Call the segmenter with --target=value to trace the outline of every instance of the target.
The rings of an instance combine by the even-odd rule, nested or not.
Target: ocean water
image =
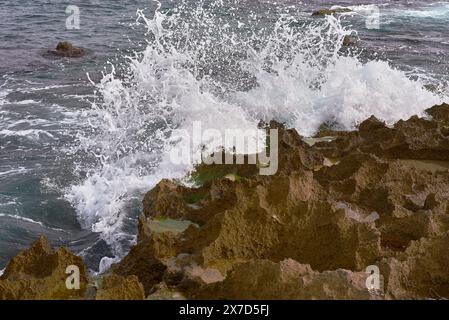
[[[64,245],[84,257],[91,269],[97,270],[103,257],[102,266],[124,255],[135,241],[137,216],[140,212],[142,196],[162,178],[182,178],[192,167],[188,165],[174,165],[168,158],[169,151],[183,143],[175,135],[177,129],[189,129],[194,121],[201,121],[204,127],[221,130],[252,127],[262,120],[276,119],[285,122],[305,136],[311,136],[324,121],[348,130],[373,114],[389,123],[410,117],[437,103],[447,101],[449,73],[449,2],[409,1],[387,1],[376,4],[380,10],[379,29],[369,29],[366,23],[371,17],[374,3],[367,1],[192,1],[65,1],[25,0],[19,2],[0,0],[0,269],[20,250],[24,249],[41,234],[45,234],[53,245]],[[77,59],[55,59],[44,54],[65,39],[87,49],[87,56]],[[313,10],[333,6],[350,7],[354,12],[335,17],[311,18]],[[80,10],[80,30],[66,30],[67,5],[77,5]],[[342,47],[345,34],[359,38],[358,45],[350,48]]]

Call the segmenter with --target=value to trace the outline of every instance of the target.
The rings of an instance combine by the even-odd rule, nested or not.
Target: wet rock
[[[167,247],[171,250],[170,246],[174,246],[172,242],[169,242],[168,247],[166,241],[158,242],[157,239],[151,238],[147,238],[133,247],[125,258],[112,268],[114,273],[123,277],[127,277],[135,275],[143,286],[145,291],[145,295],[147,295],[152,291],[153,287],[161,281],[167,268],[165,264],[159,259],[158,255],[164,254]]]
[[[44,236],[41,236],[31,247],[31,248],[20,253],[10,261],[0,279],[0,299],[78,299],[83,298],[88,282],[86,268],[82,259],[74,255],[69,251],[62,247],[56,251],[51,248]],[[66,284],[66,279],[71,275],[66,273],[67,266],[78,266],[80,273],[80,289],[67,289]]]
[[[276,175],[262,176],[257,174],[257,165],[235,165],[199,167],[192,174],[194,186],[188,187],[171,180],[163,180],[145,195],[143,212],[139,219],[138,242],[124,259],[111,268],[112,276],[100,289],[97,298],[142,298],[140,282],[146,295],[151,299],[169,298],[222,299],[394,299],[449,298],[449,281],[447,256],[449,223],[449,147],[445,129],[449,126],[449,106],[444,104],[429,109],[425,118],[414,117],[389,126],[373,116],[362,122],[357,130],[337,133],[325,128],[333,138],[304,139],[295,131],[275,122],[266,125],[279,130],[279,165]],[[11,262],[0,282],[3,297],[35,297],[38,290],[26,294],[27,278],[23,274],[38,274],[42,279],[52,278],[55,270],[47,266],[44,272],[32,258],[22,258]],[[377,292],[368,291],[365,283],[367,266],[378,266],[385,286]],[[29,257],[55,255],[42,240]],[[14,282],[16,287],[8,288]]]
[[[321,9],[312,13],[312,16],[316,17],[321,16],[330,15],[334,14],[343,13],[352,12],[352,10],[348,8],[338,8],[334,9]]]
[[[350,36],[346,35],[345,37],[344,35],[343,42],[343,46],[347,47],[356,45],[356,39]]]
[[[86,54],[86,50],[83,48],[73,46],[73,44],[67,41],[63,41],[65,42],[59,42],[57,45],[55,50],[49,50],[48,53],[54,56],[61,57],[74,58],[78,58],[83,56]]]
[[[154,188],[145,195],[143,203],[144,207],[144,219],[165,216],[170,218],[188,220],[202,225],[218,212],[222,212],[235,206],[236,200],[235,187],[250,180],[258,181],[261,177],[257,174],[258,170],[257,165],[213,165],[208,170],[219,170],[216,174],[209,172],[202,174],[207,170],[203,167],[199,168],[203,183],[200,187],[190,188],[180,185],[173,181],[163,180]],[[312,169],[321,164],[324,159],[320,154],[313,151],[307,143],[303,141],[295,130],[286,130],[279,124],[272,122],[270,126],[279,128],[280,132],[279,161],[280,166],[277,172],[290,172],[297,168]],[[230,179],[226,177],[231,173],[239,177],[238,179]],[[144,232],[147,227],[141,223],[140,228]],[[204,179],[205,175],[213,178]]]
[[[361,123],[357,131],[339,133],[335,139],[323,139],[308,143],[295,131],[273,122],[269,125],[279,129],[279,170],[275,176],[249,175],[240,179],[228,179],[226,174],[218,174],[198,187],[190,188],[165,180],[146,195],[141,223],[142,238],[155,238],[147,223],[159,215],[180,219],[191,219],[199,224],[173,235],[172,242],[166,242],[158,256],[166,268],[159,284],[189,297],[210,298],[219,291],[223,298],[357,298],[370,299],[374,297],[361,284],[354,289],[345,282],[353,276],[360,280],[367,266],[382,264],[386,279],[387,298],[425,296],[432,287],[423,283],[419,292],[410,292],[399,272],[401,266],[412,264],[419,250],[415,248],[417,242],[441,236],[449,231],[448,203],[446,199],[449,194],[449,170],[439,164],[435,170],[429,165],[416,165],[403,157],[445,159],[445,139],[440,130],[447,123],[446,104],[429,109],[432,119],[414,117],[389,127],[374,116]],[[290,289],[289,281],[297,283],[293,278],[271,289],[260,283],[245,291],[245,280],[260,271],[266,279],[281,278],[284,259],[292,259],[301,265],[309,265],[306,273],[296,276],[314,284],[311,292],[309,287]],[[212,273],[225,277],[211,283],[189,272],[193,268],[204,274]],[[443,285],[438,287],[438,294],[445,298],[444,277],[440,273],[430,275],[429,279],[443,278]],[[187,253],[182,265],[173,266],[169,261]],[[437,262],[440,253],[433,252],[426,259]],[[418,282],[423,278],[412,272],[410,278]],[[324,283],[336,287],[326,292]]]
[[[421,118],[414,116],[405,121],[401,120],[396,123],[393,127],[388,127],[373,117],[370,118],[361,123],[358,131],[342,133],[333,141],[329,143],[318,143],[314,146],[328,157],[338,158],[351,153],[360,152],[372,154],[381,157],[392,159],[420,159],[449,161],[449,136],[446,135],[449,124],[449,105],[444,104],[427,110],[428,113],[433,116],[433,119]]]
[[[125,278],[115,274],[111,274],[103,279],[102,283],[102,287],[97,291],[96,296],[96,300],[141,300],[145,299],[145,294],[143,286],[138,280],[137,276],[129,276]]]
[[[433,120],[440,122],[447,123],[445,124],[449,123],[449,105],[447,104],[443,104],[441,105],[437,105],[430,108],[426,110],[427,114],[431,115]]]

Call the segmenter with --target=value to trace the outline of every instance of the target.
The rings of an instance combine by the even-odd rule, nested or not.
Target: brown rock
[[[77,58],[84,56],[86,52],[85,49],[76,47],[71,43],[67,41],[63,41],[65,42],[59,42],[57,45],[56,50],[49,50],[48,53],[52,54],[52,55],[60,57]]]
[[[235,174],[238,165],[222,170],[217,166],[203,172],[200,187],[188,188],[167,180],[162,181],[144,197],[144,211],[139,223],[139,243],[123,261],[124,275],[137,274],[147,293],[162,292],[197,298],[258,299],[278,299],[283,298],[304,299],[315,298],[370,299],[379,297],[367,292],[364,283],[366,266],[378,265],[385,280],[386,298],[406,298],[447,297],[447,276],[443,267],[445,260],[441,257],[449,228],[449,164],[427,162],[447,159],[447,140],[442,130],[447,124],[446,105],[431,108],[432,119],[412,118],[389,127],[373,116],[360,124],[359,130],[339,134],[336,139],[318,142],[310,147],[296,131],[273,122],[269,126],[279,128],[279,170],[274,176],[260,176],[252,172],[237,179],[227,179],[229,171]],[[160,216],[197,222],[180,233],[156,234],[150,230],[150,220]],[[425,271],[424,264],[433,266],[431,270]],[[152,260],[158,267],[148,268]],[[274,286],[270,287],[270,279],[274,279]]]
[[[356,43],[356,39],[350,36],[346,35],[345,37],[344,35],[343,42],[343,46],[347,47],[352,46],[354,46]]]
[[[360,124],[359,132],[348,132],[345,134],[340,134],[337,139],[329,143],[318,143],[316,146],[325,156],[334,158],[344,156],[358,151],[373,154],[377,156],[392,159],[415,159],[438,160],[449,161],[449,136],[447,135],[449,126],[449,122],[447,114],[449,113],[449,105],[445,104],[439,106],[434,106],[426,111],[433,116],[433,120],[422,118],[412,117],[406,121],[398,121],[393,128],[387,127],[373,116]]]
[[[86,289],[88,280],[87,279],[86,269],[82,259],[72,254],[71,252],[64,248],[54,251],[50,246],[43,235],[31,247],[31,248],[20,253],[10,261],[0,279],[0,299],[77,299],[82,298]],[[66,273],[66,268],[72,265],[77,266],[80,271],[80,290],[66,288],[66,279],[71,275]]]
[[[145,294],[148,295],[151,291],[154,285],[158,284],[162,280],[166,267],[156,255],[157,254],[153,239],[149,238],[140,242],[129,251],[128,255],[113,268],[113,272],[123,277],[135,275],[143,286],[145,290]]]
[[[129,276],[125,278],[115,274],[112,274],[103,279],[102,283],[102,287],[98,290],[96,296],[96,300],[145,300],[145,294],[143,286],[138,280],[137,276]]]
[[[449,105],[444,103],[441,105],[437,105],[430,108],[426,110],[427,114],[431,115],[433,119],[433,120],[442,122],[447,123],[449,123]]]
[[[447,267],[449,262],[447,251],[449,247],[449,236],[447,232],[443,235],[413,242],[411,246],[407,249],[405,253],[397,258],[386,259],[382,261],[381,267],[381,271],[386,277],[387,290],[386,294],[388,298],[393,299],[447,299],[449,296],[449,271]]]
[[[352,10],[348,8],[338,8],[336,9],[323,9],[316,11],[312,13],[312,16],[322,16],[335,14],[342,13],[352,12]]]
[[[377,298],[374,294],[369,292],[365,284],[368,274],[364,272],[355,273],[345,270],[328,271],[321,273],[312,270],[309,265],[302,264],[290,259],[277,263],[267,260],[258,260],[236,265],[224,281],[215,283],[202,287],[194,297],[200,299],[234,299],[238,300],[277,299],[299,300],[306,299],[373,299]]]

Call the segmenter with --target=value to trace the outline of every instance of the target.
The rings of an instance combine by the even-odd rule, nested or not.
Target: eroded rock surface
[[[406,121],[399,121],[391,127],[389,127],[373,116],[361,123],[358,131],[346,132],[340,132],[335,140],[330,143],[317,143],[317,147],[326,157],[340,157],[357,152],[369,153],[383,158],[392,159],[411,159],[436,160],[449,161],[449,105],[444,104],[439,106],[435,106],[427,110],[428,118],[424,117],[420,118],[415,115]],[[325,130],[318,135],[332,135],[333,133]]]
[[[136,276],[129,276],[125,278],[115,274],[111,274],[102,280],[102,286],[96,293],[96,300],[142,300],[145,298],[145,294],[143,285],[141,284]]]
[[[366,276],[365,272],[355,272],[339,269],[334,271],[316,272],[308,265],[301,264],[291,259],[287,259],[277,263],[267,260],[254,260],[237,265],[228,275],[224,281],[204,286],[194,294],[194,298],[212,299],[277,299],[358,299],[377,299],[376,293],[367,291],[365,286]]]
[[[45,237],[41,236],[29,249],[22,252],[10,261],[0,279],[0,299],[4,300],[33,299],[78,299],[83,298],[88,282],[86,268],[82,259],[76,256],[66,249],[62,247],[56,251],[51,248]],[[71,275],[66,273],[67,266],[78,266],[80,273],[80,289],[68,289],[66,285],[66,279]]]
[[[166,266],[160,277],[164,287],[180,291],[189,298],[234,298],[256,299],[263,298],[322,299],[434,298],[449,297],[449,270],[445,270],[447,256],[443,252],[448,250],[447,235],[449,227],[449,137],[447,130],[449,123],[449,105],[441,105],[428,109],[428,118],[413,117],[406,121],[400,121],[391,127],[372,117],[360,124],[359,130],[350,132],[321,132],[319,137],[332,136],[332,139],[318,139],[316,143],[307,143],[293,130],[272,122],[270,126],[279,128],[279,170],[275,176],[259,176],[256,170],[248,170],[236,176],[237,165],[226,168],[239,179],[231,179],[224,173],[205,180],[198,187],[188,188],[173,181],[163,180],[145,196],[143,214],[140,220],[138,247],[145,243],[151,243],[153,257]],[[162,216],[177,219],[195,222],[180,234],[167,232],[164,236],[151,231],[149,221]],[[367,267],[373,265],[381,269],[383,291],[374,295],[366,289]],[[188,266],[195,266],[204,272],[219,272],[223,280],[217,275],[211,283],[188,272]],[[198,167],[196,174],[200,176],[205,167]],[[244,291],[247,284],[254,286]]]
[[[429,108],[426,118],[413,117],[390,126],[372,117],[361,123],[357,131],[337,132],[323,126],[316,139],[305,139],[295,131],[273,121],[268,126],[279,130],[279,169],[273,176],[258,176],[258,165],[227,165],[199,166],[192,175],[195,187],[187,187],[175,181],[163,180],[144,197],[144,211],[139,219],[138,241],[125,258],[113,266],[94,296],[98,299],[200,299],[406,299],[449,298],[449,112],[449,104]],[[80,262],[63,248],[54,253],[42,239],[29,250],[12,260],[0,281],[0,293],[2,298],[67,297],[59,289],[59,279],[65,261]],[[368,290],[367,281],[372,275],[367,270],[379,270],[379,287]]]

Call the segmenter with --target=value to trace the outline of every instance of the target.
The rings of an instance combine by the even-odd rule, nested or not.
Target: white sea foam
[[[48,90],[64,88],[73,87],[73,85],[61,85],[57,84],[59,85],[54,85],[34,87],[22,88],[22,92],[29,93],[39,91],[44,91]],[[39,83],[35,83],[33,84],[37,84]]]
[[[264,105],[266,117],[275,115],[279,120],[284,121],[295,128],[303,135],[312,135],[323,122],[337,123],[345,129],[352,129],[359,123],[372,115],[391,123],[401,119],[406,119],[415,114],[421,115],[426,108],[441,102],[441,98],[425,90],[419,82],[410,81],[403,72],[391,68],[386,62],[374,61],[363,64],[355,59],[348,57],[341,57],[328,67],[324,76],[324,80],[319,90],[310,89],[310,72],[303,75],[285,77],[284,75],[262,74],[258,77],[261,86],[239,96],[239,100],[243,102],[246,106],[255,110],[260,107],[262,100]]]
[[[0,213],[0,218],[2,218],[2,217],[21,221],[38,225],[43,228],[60,232],[68,233],[64,230],[59,228],[55,228],[47,226],[41,222],[39,221],[34,220],[30,218],[25,217],[13,214],[8,214]]]
[[[14,103],[18,105],[37,104],[41,103],[41,101],[37,101],[32,99],[26,99],[28,100],[23,100],[15,102]]]
[[[437,3],[431,4],[418,9],[395,9],[391,11],[395,16],[399,16],[412,18],[416,18],[420,19],[420,18],[443,19],[447,19],[449,16],[449,3],[445,2],[441,2]]]
[[[24,137],[28,138],[32,140],[39,140],[42,136],[46,136],[47,138],[56,139],[54,135],[48,131],[40,129],[33,129],[19,130],[15,130],[3,129],[5,130],[0,130],[0,136],[15,136]]]
[[[11,214],[6,214],[0,213],[0,217],[4,217],[27,222],[39,225],[43,227],[44,227],[44,224],[41,222],[33,220],[33,219],[20,216]]]
[[[18,174],[22,174],[28,171],[25,167],[19,167],[17,168],[16,168],[4,171],[0,171],[0,177],[3,176],[13,175]]]
[[[0,86],[1,91],[0,89],[0,106],[5,104],[9,102],[8,101],[6,98],[10,93],[13,90],[7,89],[1,89],[1,87]]]
[[[99,270],[98,274],[101,274],[109,270],[112,264],[118,262],[119,259],[117,258],[103,257],[100,261],[99,266]]]
[[[75,207],[82,226],[100,234],[111,245],[116,255],[121,255],[121,243],[129,238],[122,228],[129,212],[126,205],[140,197],[162,178],[182,178],[193,165],[173,165],[169,159],[168,152],[181,143],[174,133],[176,129],[190,129],[194,121],[202,121],[203,128],[226,129],[254,128],[260,120],[275,119],[286,122],[304,135],[312,135],[324,121],[336,122],[341,128],[350,129],[372,114],[388,122],[406,118],[440,102],[442,98],[425,90],[422,83],[410,80],[405,74],[382,61],[360,62],[355,55],[344,56],[340,52],[344,36],[353,32],[342,26],[338,18],[330,16],[307,25],[297,20],[295,14],[282,16],[274,26],[260,29],[256,15],[244,23],[246,34],[239,33],[242,21],[225,19],[212,11],[220,4],[216,3],[210,10],[184,5],[167,15],[157,10],[151,19],[138,10],[138,21],[146,27],[149,43],[145,50],[128,59],[128,74],[119,78],[113,65],[97,86],[98,99],[84,115],[92,130],[78,134],[77,146],[71,152],[84,154],[82,163],[78,163],[78,171],[88,171],[84,178],[66,190],[66,197]],[[196,145],[195,150],[200,151],[202,146]]]

